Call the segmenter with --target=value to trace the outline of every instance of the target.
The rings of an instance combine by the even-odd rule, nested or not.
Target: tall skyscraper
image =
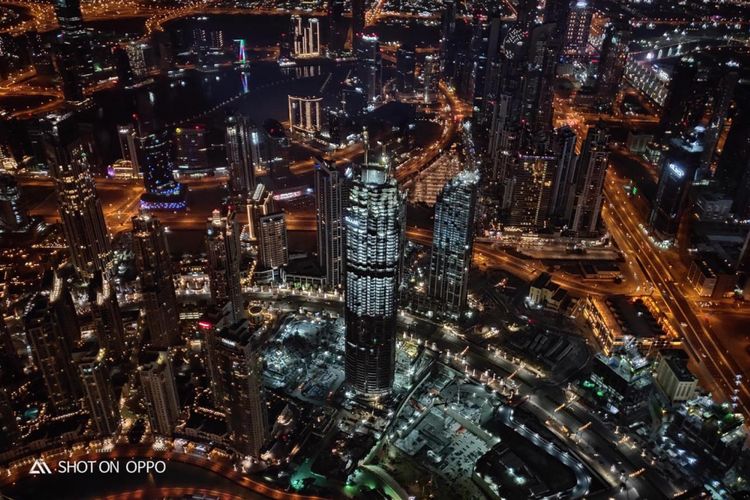
[[[72,361],[72,350],[80,338],[80,331],[73,302],[65,283],[55,274],[48,272],[43,279],[42,290],[34,295],[27,305],[24,312],[24,326],[35,366],[42,374],[47,392],[47,398],[55,414],[62,414],[77,409],[80,395],[80,381]]]
[[[141,162],[142,154],[140,140],[132,124],[118,126],[118,136],[122,158],[131,162],[133,175],[136,179],[141,172]]]
[[[460,318],[465,306],[468,287],[468,277],[473,253],[474,223],[479,177],[476,171],[462,171],[445,185],[438,197],[435,207],[435,213],[428,290],[428,295],[448,314],[454,318]]]
[[[316,164],[314,177],[317,223],[318,259],[320,267],[325,271],[326,283],[329,288],[337,288],[342,285],[344,268],[343,263],[344,240],[343,229],[343,187],[344,177],[336,170],[336,166],[321,160]]]
[[[296,57],[318,57],[322,55],[320,36],[320,24],[318,18],[306,18],[294,14],[291,18],[293,41],[293,55]]]
[[[174,136],[176,168],[180,169],[203,169],[207,168],[208,159],[206,137],[206,128],[202,125],[199,124],[188,127],[179,127],[175,129]]]
[[[164,228],[157,219],[145,213],[132,218],[133,230],[133,249],[145,316],[145,323],[149,333],[151,343],[154,347],[165,348],[179,342],[180,336],[179,314],[174,285],[171,261]]]
[[[599,219],[603,198],[603,190],[608,164],[609,151],[607,142],[609,137],[605,129],[597,126],[589,129],[577,166],[576,208],[571,225],[571,230],[582,234],[595,235],[599,230]]]
[[[179,398],[175,382],[171,359],[167,351],[147,351],[142,354],[139,360],[138,377],[144,401],[152,431],[163,436],[170,436],[173,432],[179,416],[180,410]]]
[[[238,319],[243,316],[244,302],[241,286],[241,260],[240,227],[233,209],[229,208],[224,217],[219,210],[214,210],[212,216],[207,222],[206,243],[208,254],[208,270],[212,301],[216,304],[221,306],[227,302],[231,304],[233,318]]]
[[[101,272],[97,272],[89,284],[89,301],[96,334],[100,345],[105,349],[108,356],[112,359],[120,359],[127,356],[125,349],[125,334],[120,310],[114,286],[108,277]]]
[[[271,214],[276,211],[272,191],[268,190],[264,183],[258,183],[251,195],[247,200],[246,208],[248,224],[248,232],[250,240],[254,240],[258,239],[258,226],[260,217]]]
[[[382,87],[382,61],[380,51],[380,45],[378,36],[368,34],[360,36],[357,44],[356,53],[357,62],[356,69],[356,73],[366,92],[368,104],[374,101],[381,95]]]
[[[317,135],[322,129],[322,120],[321,109],[323,97],[300,97],[288,95],[288,112],[290,127],[292,134],[306,138],[311,138]]]
[[[211,390],[212,400],[216,408],[222,408],[224,400],[224,392],[217,350],[217,339],[220,331],[232,324],[233,321],[231,304],[228,303],[221,307],[210,304],[198,322],[199,327],[203,337],[202,342],[202,346],[205,357],[205,368]]]
[[[328,47],[329,51],[338,51],[343,50],[346,39],[346,34],[343,29],[344,0],[328,0],[327,14],[328,16]]]
[[[750,91],[746,84],[742,91],[737,92],[736,107],[731,126],[725,140],[723,149],[716,173],[716,177],[732,197],[733,201],[732,211],[739,220],[745,220],[750,219]]]
[[[248,117],[238,114],[229,116],[226,120],[225,146],[230,173],[230,188],[233,193],[248,195],[253,192],[255,185],[255,167],[253,159],[253,145],[254,139],[253,132],[255,132],[255,139],[257,143],[257,132]]]
[[[512,194],[509,198],[512,202],[506,220],[506,225],[514,230],[528,232],[533,232],[550,227],[549,209],[552,192],[552,186],[555,176],[556,158],[551,155],[520,154],[515,162],[509,188],[512,189]]]
[[[242,319],[222,329],[217,335],[215,348],[223,393],[222,410],[226,412],[233,447],[240,454],[258,457],[269,431],[267,411],[262,388],[262,365],[257,346],[253,342],[247,319]]]
[[[85,399],[85,406],[91,415],[93,422],[98,434],[102,436],[112,436],[119,426],[119,401],[116,397],[111,381],[110,371],[107,361],[108,355],[105,350],[96,347],[82,350],[73,354],[73,359],[78,370]]]
[[[598,96],[605,101],[613,101],[618,92],[624,76],[627,59],[629,52],[630,31],[627,23],[613,22],[606,26],[596,74],[595,90]]]
[[[569,224],[575,205],[576,178],[575,177],[577,161],[576,148],[577,137],[574,130],[567,126],[556,129],[552,139],[551,150],[557,158],[557,162],[550,203],[550,215],[555,222]]]
[[[699,68],[697,60],[690,56],[684,56],[680,60],[673,72],[667,96],[663,106],[658,132],[661,137],[667,139],[677,137],[684,131],[695,124],[696,118],[695,113],[702,110],[703,94],[702,83],[698,77]]]
[[[390,167],[386,158],[371,162],[367,153],[359,176],[352,183],[345,220],[346,268],[346,306],[345,310],[346,332],[346,358],[345,365],[346,379],[361,396],[375,398],[389,393],[392,387],[395,367],[396,326],[400,272],[405,224],[405,208],[404,196],[399,190],[396,180],[391,176]]]
[[[399,91],[407,94],[414,92],[415,85],[416,55],[414,46],[409,44],[403,44],[397,49],[396,56],[396,78],[397,86]]]
[[[352,49],[356,50],[360,38],[363,32],[365,24],[365,0],[351,0],[351,10],[352,22],[351,27],[352,35],[351,42]]]
[[[259,250],[260,262],[262,266],[269,269],[274,269],[288,265],[288,242],[285,213],[278,212],[258,217]]]
[[[573,0],[570,5],[564,33],[563,49],[566,54],[579,57],[585,55],[587,47],[593,12],[593,7],[588,0]]]
[[[84,25],[80,5],[80,0],[61,0],[55,3],[55,12],[60,28],[60,34],[55,47],[57,69],[62,81],[63,93],[67,101],[75,102],[84,100],[83,87],[93,79],[94,70],[92,57],[93,53],[90,36]]]
[[[96,192],[93,179],[90,174],[86,154],[77,150],[69,163],[57,163],[52,165],[51,172],[55,182],[59,211],[66,240],[69,246],[72,262],[78,272],[86,276],[91,276],[96,270],[108,272],[111,264],[112,251],[110,237],[103,214],[101,203]]]

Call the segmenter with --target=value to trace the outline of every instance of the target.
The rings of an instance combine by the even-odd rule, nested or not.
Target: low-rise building
[[[721,298],[733,293],[737,280],[736,274],[731,264],[714,253],[701,252],[692,260],[687,276],[687,280],[699,295],[703,297]]]
[[[661,390],[671,403],[677,403],[682,401],[686,401],[694,397],[698,384],[697,378],[688,368],[688,356],[686,352],[680,349],[667,349],[661,351],[657,357],[656,368],[654,378],[656,386]]]

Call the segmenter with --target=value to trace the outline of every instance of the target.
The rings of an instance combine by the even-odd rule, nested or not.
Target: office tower
[[[257,138],[257,133],[247,117],[239,114],[229,116],[226,120],[225,147],[230,173],[230,189],[234,194],[251,194],[255,186],[255,168],[253,158],[253,147],[254,137]]]
[[[135,129],[132,124],[118,126],[118,137],[122,159],[130,161],[133,169],[133,178],[137,178],[140,174],[141,170],[141,158],[140,141]]]
[[[631,34],[628,25],[624,23],[614,22],[606,26],[596,74],[595,93],[606,102],[613,101],[617,95],[624,76],[627,59],[629,52],[629,43]]]
[[[175,151],[176,167],[179,169],[204,169],[208,167],[206,136],[206,128],[202,125],[194,125],[194,126],[183,128],[179,127],[175,129]]]
[[[144,403],[147,411],[152,432],[164,436],[168,436],[172,434],[180,413],[180,404],[171,360],[167,351],[146,351],[140,357],[137,372]]]
[[[379,40],[376,35],[361,35],[357,44],[356,55],[357,60],[356,67],[356,74],[361,83],[364,88],[368,104],[374,101],[380,96],[382,89],[382,64]]]
[[[288,243],[285,213],[279,212],[258,217],[258,225],[259,251],[260,263],[264,268],[273,269],[288,265]]]
[[[179,342],[180,335],[179,314],[173,279],[172,266],[164,228],[157,219],[145,213],[132,218],[133,230],[133,248],[136,269],[140,283],[140,287],[145,318],[145,324],[150,336],[151,345],[164,349]]]
[[[100,345],[106,349],[107,355],[114,359],[119,359],[128,355],[125,351],[125,333],[120,310],[114,286],[108,277],[101,272],[97,272],[89,283],[88,294],[95,331]]]
[[[508,188],[512,194],[508,197],[512,202],[505,220],[507,226],[516,230],[532,232],[549,228],[550,224],[549,210],[552,193],[552,188],[557,162],[557,157],[550,155],[541,155],[522,153],[515,159]]]
[[[328,45],[329,51],[339,51],[343,50],[346,36],[342,29],[343,20],[344,0],[328,0],[327,14],[328,16]]]
[[[351,11],[352,19],[351,32],[352,30],[351,45],[352,49],[356,51],[359,41],[359,39],[362,35],[365,25],[365,0],[351,0]]]
[[[325,161],[319,161],[315,167],[314,180],[317,223],[318,261],[321,268],[325,271],[326,285],[330,288],[339,288],[343,281],[343,238],[343,186],[344,178],[336,169],[335,165]]]
[[[258,183],[251,195],[247,200],[246,208],[247,212],[248,228],[248,232],[250,240],[256,240],[258,237],[258,228],[259,218],[275,211],[272,191],[268,190],[264,184]]]
[[[396,77],[397,87],[400,92],[406,93],[410,93],[414,92],[415,82],[416,60],[416,55],[414,46],[409,44],[403,44],[396,50]]]
[[[72,350],[81,337],[75,309],[70,293],[65,284],[56,274],[47,271],[43,279],[42,290],[34,295],[25,308],[23,321],[34,364],[41,373],[46,387],[48,400],[55,414],[61,414],[77,409],[80,392],[80,382],[72,362]]]
[[[292,134],[306,138],[311,138],[317,135],[322,129],[322,125],[321,106],[323,101],[323,97],[297,97],[288,95],[288,109],[289,121]]]
[[[91,276],[95,270],[108,272],[111,265],[112,251],[110,237],[106,224],[101,204],[96,192],[94,182],[89,172],[87,155],[80,151],[75,151],[70,162],[51,164],[51,174],[55,182],[59,212],[62,222],[63,231],[70,251],[72,262],[78,272],[85,276]]]
[[[346,358],[345,365],[346,379],[361,396],[375,398],[389,393],[392,387],[394,374],[398,293],[405,224],[405,198],[391,174],[387,158],[371,162],[367,151],[360,175],[353,180],[345,220],[346,306],[345,310],[346,332]]]
[[[24,209],[19,205],[21,196],[15,178],[9,174],[0,174],[0,233],[17,231],[27,225],[28,221],[28,215]]]
[[[474,235],[474,223],[479,177],[476,171],[462,171],[447,183],[439,194],[435,208],[434,224],[428,288],[428,294],[439,308],[453,318],[460,318],[466,303],[469,270],[471,265]]]
[[[563,44],[563,50],[567,55],[580,57],[584,56],[587,48],[593,12],[593,6],[586,0],[573,0],[570,5],[564,33]]]
[[[291,18],[293,39],[293,55],[296,57],[319,57],[321,54],[320,31],[320,24],[318,18],[304,18],[298,15],[293,15]]]
[[[599,223],[599,217],[603,200],[603,190],[608,164],[609,151],[608,146],[608,135],[605,129],[597,126],[589,129],[578,161],[577,168],[576,206],[570,229],[578,233],[592,235],[598,233]]]
[[[84,100],[83,90],[84,85],[93,79],[94,70],[92,57],[93,53],[90,36],[83,23],[79,0],[61,0],[55,3],[55,12],[60,28],[60,35],[56,41],[55,54],[57,69],[62,81],[63,94],[67,101],[75,102]]]
[[[557,159],[557,163],[550,202],[550,215],[555,222],[569,224],[575,205],[576,183],[576,167],[578,158],[576,154],[576,148],[577,136],[571,127],[566,126],[555,130],[551,145],[551,151]]]
[[[223,394],[223,399],[220,407],[226,414],[233,447],[238,453],[257,457],[269,431],[267,411],[262,388],[262,362],[259,355],[258,346],[253,344],[252,336],[247,319],[241,319],[222,329],[217,335],[215,347]]]
[[[0,449],[9,449],[17,441],[20,436],[20,431],[16,417],[9,394],[5,388],[0,388]]]
[[[212,301],[219,306],[227,302],[231,303],[233,318],[238,319],[243,316],[244,303],[241,285],[241,262],[240,227],[233,209],[229,208],[224,217],[219,210],[214,210],[207,223],[206,240],[208,255],[208,270]]]
[[[663,160],[656,195],[649,219],[649,226],[653,231],[656,237],[662,240],[671,240],[676,236],[682,216],[686,207],[691,184],[698,169],[703,148],[698,144],[682,138],[677,138],[670,141],[669,149]]]
[[[108,354],[105,349],[94,347],[77,352],[73,354],[74,363],[77,367],[85,400],[85,407],[89,411],[98,434],[102,436],[112,436],[119,426],[119,401],[116,397],[111,381],[110,371],[107,361]]]
[[[702,85],[698,78],[698,61],[691,56],[684,56],[680,60],[673,72],[668,93],[663,106],[658,132],[659,136],[665,139],[676,137],[696,123],[696,112],[703,110],[702,102],[703,96]]]

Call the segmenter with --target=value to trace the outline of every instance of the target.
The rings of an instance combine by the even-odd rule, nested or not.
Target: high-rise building
[[[254,143],[258,143],[258,134],[255,128],[247,117],[239,114],[228,116],[226,123],[225,146],[230,173],[230,188],[233,193],[249,195],[255,187],[255,163],[253,155]]]
[[[258,230],[259,218],[275,212],[273,194],[270,190],[266,188],[265,184],[258,183],[252,193],[247,200],[246,208],[247,214],[249,239],[254,240],[258,239]]]
[[[86,83],[92,80],[94,71],[92,55],[93,55],[90,36],[84,25],[80,5],[80,0],[61,0],[55,3],[55,12],[60,29],[60,34],[55,47],[57,68],[62,80],[63,93],[67,101],[80,101],[84,99],[83,88]]]
[[[314,178],[317,222],[318,260],[320,267],[325,271],[326,285],[330,288],[339,288],[343,282],[344,237],[343,232],[343,186],[344,178],[336,169],[335,165],[325,161],[320,161],[316,164]]]
[[[172,434],[180,413],[179,397],[175,383],[175,378],[169,353],[165,351],[147,351],[142,354],[139,360],[138,377],[151,428],[153,432],[163,436],[168,436]]]
[[[293,55],[296,57],[318,57],[322,55],[320,39],[320,24],[318,18],[307,18],[297,15],[291,17],[293,40]]]
[[[514,164],[512,177],[510,181],[511,197],[512,203],[506,221],[508,227],[518,231],[533,232],[550,227],[549,209],[551,198],[557,158],[551,155],[520,154]]]
[[[603,199],[603,189],[608,165],[609,149],[607,144],[609,137],[605,129],[598,127],[591,127],[588,132],[577,165],[576,209],[570,227],[572,231],[583,234],[594,235],[599,231],[599,220]]]
[[[217,335],[215,347],[223,394],[221,409],[226,412],[228,425],[231,435],[232,446],[240,454],[257,457],[266,439],[269,430],[267,411],[262,385],[262,362],[259,355],[258,346],[253,343],[252,336],[247,319],[242,319],[222,329]]]
[[[584,56],[587,48],[593,13],[593,7],[588,0],[572,0],[570,7],[564,32],[563,49],[566,54],[573,56]]]
[[[217,351],[217,340],[219,332],[228,326],[234,321],[232,315],[232,305],[228,303],[221,307],[210,304],[198,322],[200,330],[203,336],[202,345],[204,355],[206,360],[205,369],[211,391],[212,400],[216,408],[222,408],[224,397],[224,393]]]
[[[14,177],[9,174],[0,174],[0,233],[17,231],[28,223],[28,214],[20,205],[21,198],[17,183]]]
[[[667,96],[662,109],[661,119],[658,130],[660,136],[666,139],[677,137],[696,123],[696,113],[703,110],[702,104],[704,99],[703,84],[698,77],[699,69],[698,61],[693,57],[688,55],[681,58],[673,72]]]
[[[206,240],[208,255],[208,270],[212,301],[216,304],[221,306],[227,302],[231,304],[233,318],[238,319],[243,316],[244,303],[241,285],[241,260],[240,227],[233,209],[229,208],[223,217],[219,210],[214,210],[207,223]]]
[[[414,92],[415,84],[416,58],[416,54],[414,46],[410,44],[403,44],[397,49],[396,56],[396,77],[397,87],[399,91],[407,94]]]
[[[157,219],[145,213],[132,218],[133,230],[133,249],[140,287],[145,318],[145,324],[150,336],[151,345],[164,349],[179,342],[180,336],[179,314],[173,279],[172,266],[164,228]]]
[[[322,129],[322,120],[321,109],[323,97],[299,97],[288,95],[288,110],[290,127],[293,134],[306,138],[311,138],[317,135]]]
[[[142,162],[142,169],[144,184],[147,194],[158,195],[165,195],[173,192],[176,187],[173,171],[173,164],[171,158],[169,137],[166,129],[162,130],[157,130],[140,136],[141,142],[141,149],[143,157]]]
[[[138,178],[141,172],[141,160],[142,154],[140,140],[133,125],[129,124],[118,126],[118,136],[122,159],[130,161],[132,168],[131,178]]]
[[[440,71],[441,75],[448,81],[452,81],[455,72],[457,41],[455,40],[457,9],[457,4],[456,0],[448,0],[443,2],[443,8],[441,15],[440,52],[439,51]]]
[[[176,128],[174,133],[175,143],[175,151],[176,167],[179,169],[203,169],[207,168],[208,158],[207,154],[206,133],[206,128],[202,125],[194,125],[194,126],[182,128],[180,127]]]
[[[97,433],[102,436],[112,436],[119,426],[119,401],[112,386],[109,366],[107,362],[108,356],[105,349],[94,347],[73,353],[73,359],[79,374],[85,402],[85,407],[91,415]]]
[[[575,205],[576,177],[575,179],[577,161],[576,148],[577,137],[574,130],[566,126],[555,130],[552,140],[551,148],[552,152],[557,158],[557,162],[550,203],[550,214],[553,221],[567,225],[571,219]]]
[[[465,307],[468,287],[468,277],[473,253],[474,223],[479,177],[478,172],[466,170],[461,172],[446,184],[438,197],[435,207],[435,220],[429,273],[428,294],[448,315],[459,319]]]
[[[657,192],[649,219],[649,226],[653,231],[656,237],[662,240],[671,240],[676,236],[682,216],[686,207],[690,188],[699,165],[702,152],[702,147],[698,144],[682,138],[678,138],[670,141],[669,149],[662,162],[661,171],[657,188]]]
[[[258,217],[258,224],[257,228],[258,232],[260,262],[262,266],[269,269],[274,269],[288,265],[288,243],[286,223],[286,218],[284,212],[278,212]]]
[[[121,313],[113,283],[108,277],[101,272],[97,272],[89,284],[88,294],[94,326],[99,343],[106,351],[107,355],[114,359],[120,359],[127,356],[125,349],[125,333]]]
[[[396,325],[400,274],[405,224],[405,199],[391,173],[387,158],[371,162],[367,151],[360,175],[353,180],[345,220],[346,305],[345,310],[346,333],[345,362],[346,379],[361,396],[375,398],[389,393],[393,383],[395,364]]]
[[[64,163],[56,163],[51,166],[51,173],[55,182],[59,211],[65,236],[70,252],[72,262],[78,272],[88,277],[96,270],[108,272],[111,265],[112,251],[110,237],[103,214],[101,203],[97,195],[92,177],[90,173],[86,154],[80,151],[75,151],[72,161]]]
[[[379,40],[377,36],[368,34],[359,37],[356,50],[356,59],[357,57],[356,72],[357,76],[365,90],[368,104],[374,101],[381,95],[382,87],[382,63]]]
[[[344,0],[328,0],[327,14],[328,16],[328,45],[329,51],[338,51],[343,50],[346,37],[346,34],[343,30],[343,22]]]
[[[716,177],[733,198],[732,210],[736,218],[740,220],[750,220],[750,89],[746,87],[741,91],[737,92],[736,107],[731,126],[725,140],[722,153],[716,173]]]
[[[27,305],[24,312],[24,325],[34,364],[41,373],[47,390],[47,398],[54,413],[61,414],[77,409],[80,393],[80,381],[72,361],[72,351],[75,345],[80,339],[80,332],[75,309],[70,293],[63,280],[49,271],[43,278],[42,290],[34,295]]]
[[[605,101],[613,101],[618,92],[624,76],[627,59],[629,52],[630,31],[628,25],[624,23],[613,22],[606,26],[597,69],[595,88],[597,95]]]
[[[351,0],[351,12],[352,20],[351,29],[352,33],[351,42],[352,49],[356,50],[360,38],[364,30],[365,22],[365,0]]]

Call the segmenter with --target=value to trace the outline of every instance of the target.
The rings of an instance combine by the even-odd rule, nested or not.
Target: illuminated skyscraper
[[[96,334],[100,345],[107,350],[107,355],[114,359],[119,359],[128,355],[125,351],[125,336],[121,313],[113,283],[99,271],[89,283],[89,301]]]
[[[630,32],[628,24],[616,22],[606,26],[597,69],[595,89],[597,93],[602,99],[612,101],[618,93],[625,71],[625,67],[629,50]]]
[[[567,225],[572,217],[575,204],[576,178],[575,177],[577,160],[576,151],[577,136],[571,127],[566,126],[555,130],[552,140],[551,150],[557,158],[557,162],[550,203],[550,215],[557,222]]]
[[[344,180],[342,175],[337,171],[334,165],[324,161],[320,161],[316,164],[314,177],[317,221],[318,260],[320,267],[325,271],[327,287],[338,288],[343,283],[343,240],[343,184]]]
[[[55,181],[59,211],[65,236],[70,252],[72,262],[78,272],[89,277],[96,271],[109,272],[112,254],[111,243],[100,201],[95,190],[94,182],[89,172],[88,160],[86,154],[77,149],[69,162],[52,164],[51,174]]]
[[[240,268],[241,260],[240,227],[233,209],[229,208],[224,217],[219,210],[214,210],[212,216],[207,222],[206,243],[208,254],[208,270],[212,301],[220,306],[228,302],[231,303],[233,318],[238,319],[243,316],[244,303],[242,293]]]
[[[229,116],[226,120],[225,146],[230,173],[230,189],[235,194],[251,195],[255,186],[255,168],[253,156],[253,142],[258,142],[258,134],[251,122],[246,116],[236,114]]]
[[[517,159],[513,168],[513,175],[510,181],[512,192],[512,201],[506,221],[507,225],[515,230],[533,232],[549,227],[549,209],[552,193],[552,185],[555,177],[556,157],[549,155],[520,154]]]
[[[320,35],[320,24],[318,18],[304,18],[298,15],[293,15],[291,19],[292,24],[293,42],[293,54],[297,57],[318,57],[322,54],[321,50]]]
[[[141,390],[152,431],[163,436],[168,436],[172,434],[180,412],[179,398],[176,386],[171,360],[167,351],[149,351],[142,354],[139,360],[138,374]]]
[[[288,265],[288,242],[285,213],[279,212],[258,217],[258,229],[260,264],[267,269],[274,269]]]
[[[273,195],[272,191],[268,190],[264,184],[258,183],[251,195],[247,200],[246,211],[247,209],[248,231],[250,240],[256,240],[258,237],[258,226],[260,217],[268,215],[275,212],[274,205]]]
[[[262,384],[262,362],[259,356],[258,346],[253,344],[251,331],[247,320],[243,319],[222,329],[217,335],[215,347],[223,394],[223,398],[220,408],[226,412],[233,447],[240,454],[257,457],[266,439],[269,430],[266,404],[264,398]]]
[[[164,228],[157,219],[147,214],[143,213],[132,218],[133,230],[133,249],[136,267],[139,279],[146,324],[150,337],[151,345],[164,349],[179,342],[180,334],[179,315],[173,280],[172,266]]]
[[[605,129],[598,127],[592,127],[588,131],[577,165],[576,207],[570,227],[571,230],[581,234],[594,235],[599,231],[599,220],[603,199],[603,189],[607,171],[609,154],[608,141],[609,137]]]
[[[93,53],[90,36],[84,25],[80,5],[80,0],[60,0],[54,3],[55,12],[60,28],[60,34],[56,42],[55,47],[57,69],[62,81],[63,94],[68,101],[76,102],[84,99],[83,89],[85,84],[92,80],[94,71],[92,57]]]
[[[54,413],[61,414],[76,410],[81,393],[80,382],[75,366],[72,362],[72,350],[80,338],[80,330],[73,301],[63,280],[49,271],[43,278],[42,291],[35,294],[27,305],[24,312],[24,325],[34,363],[42,375],[47,392],[47,398]]]
[[[327,14],[328,16],[328,49],[334,51],[339,51],[343,49],[346,37],[346,33],[343,31],[342,26],[344,6],[344,0],[328,0]]]
[[[207,155],[206,130],[203,125],[198,124],[190,127],[180,128],[175,128],[175,151],[176,167],[179,169],[203,169],[207,168],[208,159]]]
[[[77,367],[81,382],[86,408],[90,414],[98,434],[102,436],[110,436],[114,434],[119,426],[119,401],[116,397],[111,382],[110,370],[107,361],[108,356],[105,349],[94,348],[74,353],[73,358],[74,362]]]
[[[413,45],[402,44],[396,52],[396,81],[399,92],[408,93],[414,92],[415,84],[416,58],[415,49]]]
[[[593,7],[588,0],[573,0],[570,5],[564,34],[563,47],[564,52],[572,56],[579,56],[584,55],[587,48],[590,28],[593,12]]]
[[[465,306],[468,287],[468,277],[473,252],[474,222],[479,176],[476,171],[462,171],[445,185],[438,198],[435,208],[434,224],[428,288],[428,295],[433,298],[443,311],[455,318],[459,318]]]
[[[360,395],[371,398],[388,394],[392,387],[394,374],[398,293],[405,224],[405,197],[399,190],[396,180],[390,175],[390,166],[385,157],[379,162],[370,162],[366,153],[365,162],[359,175],[353,182],[345,218],[346,272],[346,306],[345,310],[346,332],[346,358],[345,365],[346,379]]]
[[[352,34],[352,41],[351,45],[353,49],[357,49],[358,39],[364,30],[365,22],[365,0],[351,0],[351,10],[352,22],[351,26]]]
[[[322,127],[322,123],[321,106],[323,101],[323,97],[298,97],[289,95],[288,98],[288,108],[290,128],[293,134],[305,137],[313,137],[321,131]]]
[[[368,103],[375,101],[380,95],[382,90],[382,63],[379,40],[377,36],[368,34],[360,36],[357,44],[356,55],[357,61],[356,70],[357,76],[361,82],[366,92]]]

